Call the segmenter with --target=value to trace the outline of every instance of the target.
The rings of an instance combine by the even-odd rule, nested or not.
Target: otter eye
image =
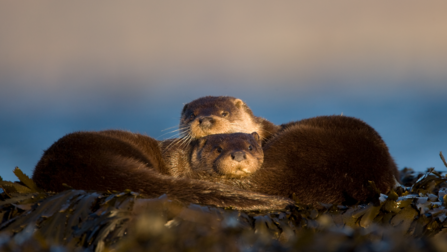
[[[190,120],[193,120],[195,117],[194,113],[191,113],[189,117]]]
[[[222,152],[222,148],[221,147],[217,147],[216,150],[219,154],[220,153]]]
[[[221,113],[222,117],[226,117],[229,113],[224,111],[224,112]]]
[[[248,148],[248,150],[252,151],[251,150],[253,149],[251,145],[249,145]]]

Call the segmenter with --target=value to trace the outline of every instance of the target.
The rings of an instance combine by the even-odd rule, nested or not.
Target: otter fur
[[[358,119],[344,116],[322,116],[291,123],[275,136],[263,147],[264,157],[263,165],[250,175],[241,177],[239,172],[242,168],[232,171],[228,169],[224,170],[212,164],[218,164],[220,159],[232,161],[228,156],[237,151],[256,156],[258,151],[260,156],[262,151],[260,144],[253,149],[254,139],[247,141],[247,137],[257,138],[254,134],[242,138],[234,134],[210,135],[200,140],[203,145],[200,158],[201,163],[195,163],[193,174],[198,178],[219,183],[223,183],[244,189],[265,194],[290,197],[295,194],[300,203],[321,207],[318,202],[334,204],[351,204],[372,200],[375,194],[368,186],[368,181],[373,181],[381,193],[386,193],[394,187],[398,173],[397,168],[385,144],[377,132],[367,124]],[[240,146],[246,145],[245,149],[241,150]]]
[[[226,178],[230,177],[234,177],[238,178],[248,176],[256,172],[262,165],[264,158],[262,147],[261,148],[262,141],[257,133],[253,132],[252,134],[238,133],[209,135],[193,141],[189,147],[185,148],[181,145],[176,145],[168,152],[164,152],[163,157],[170,171],[166,174],[176,177],[199,178],[201,173],[216,175],[221,175]],[[168,142],[162,142],[162,149],[166,148],[165,146],[171,144]]]
[[[166,165],[158,142],[150,137],[119,130],[109,130],[96,132],[77,132],[66,135],[54,143],[50,148],[46,150],[36,166],[32,177],[38,186],[44,189],[58,192],[67,189],[64,184],[76,189],[93,190],[101,191],[130,189],[134,191],[141,191],[148,196],[155,197],[166,194],[170,197],[184,202],[211,205],[219,207],[231,207],[242,210],[269,210],[282,209],[293,202],[289,199],[251,192],[220,184],[186,178],[191,173],[190,158],[200,147],[195,142],[182,149],[184,156],[176,165],[177,170],[184,174],[183,178],[173,176],[170,167]]]
[[[205,96],[197,99],[183,106],[179,127],[180,135],[180,140],[186,143],[189,141],[213,134],[232,133],[240,132],[247,133],[257,132],[260,136],[264,143],[281,128],[263,118],[254,116],[250,108],[241,100],[233,97],[225,96]]]

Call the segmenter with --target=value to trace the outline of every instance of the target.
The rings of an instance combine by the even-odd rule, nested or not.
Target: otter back
[[[342,116],[331,116],[327,117],[317,117],[289,124],[284,130],[274,136],[264,147],[264,162],[262,168],[250,176],[235,179],[230,176],[223,177],[216,173],[207,177],[201,174],[202,179],[223,183],[266,194],[291,197],[295,193],[301,203],[313,205],[320,208],[319,202],[352,204],[361,201],[369,201],[374,194],[367,187],[369,181],[373,181],[382,193],[387,193],[395,184],[395,179],[398,173],[397,168],[385,144],[376,131],[366,124],[358,119]],[[220,142],[239,142],[247,140],[232,134],[222,135]],[[209,151],[201,154],[206,161],[214,155]],[[208,138],[208,145],[214,146],[217,142],[209,142],[213,138]],[[221,157],[216,157],[215,163]],[[234,146],[234,143],[226,146]]]

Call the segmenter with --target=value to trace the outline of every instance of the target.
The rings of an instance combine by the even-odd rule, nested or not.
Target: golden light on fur
[[[249,107],[241,100],[233,97],[223,96],[216,97],[206,96],[195,100],[185,105],[182,111],[180,123],[179,127],[180,131],[180,138],[186,139],[187,138],[195,139],[214,134],[237,133],[248,133],[257,132],[263,140],[267,140],[271,136],[280,128],[262,118],[254,116]]]

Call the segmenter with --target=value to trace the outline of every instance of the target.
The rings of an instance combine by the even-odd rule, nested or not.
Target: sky
[[[230,95],[243,99],[256,114],[278,124],[320,115],[339,114],[360,118],[370,124],[382,135],[399,167],[411,167],[421,171],[432,166],[440,170],[445,169],[439,157],[439,151],[447,152],[447,36],[447,1],[378,1],[370,2],[348,1],[167,1],[80,1],[72,2],[50,1],[0,1],[0,174],[4,179],[13,180],[12,170],[17,165],[29,175],[45,149],[62,136],[74,131],[118,128],[147,134],[158,139],[174,135],[161,130],[177,125],[182,105],[204,95]]]

